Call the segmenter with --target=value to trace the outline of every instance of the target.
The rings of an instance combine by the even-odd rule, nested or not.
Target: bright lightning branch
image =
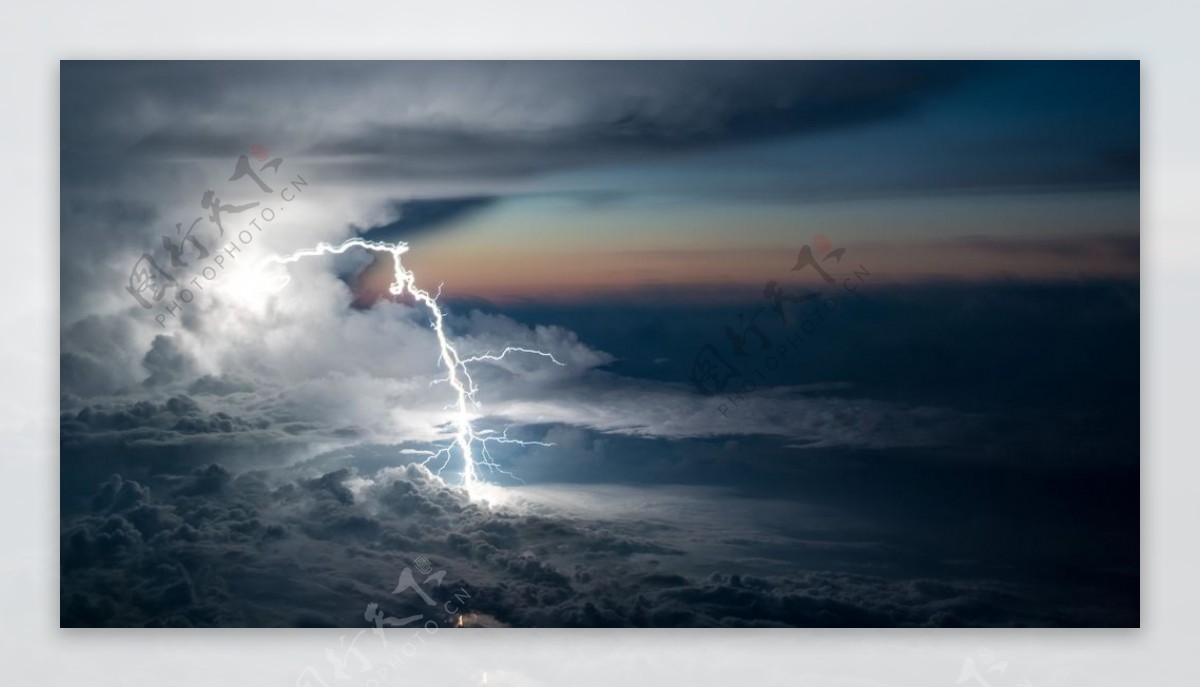
[[[431,313],[431,325],[436,335],[439,347],[439,362],[447,372],[447,377],[440,380],[449,384],[456,400],[446,407],[451,413],[453,439],[437,451],[418,452],[426,456],[424,464],[440,460],[441,464],[436,471],[438,475],[450,464],[456,449],[463,463],[461,485],[473,499],[478,496],[482,482],[480,468],[502,472],[488,450],[489,444],[507,444],[551,446],[543,442],[529,442],[509,438],[506,431],[499,433],[493,430],[475,428],[473,422],[481,406],[476,398],[477,388],[467,367],[468,363],[498,361],[515,352],[547,357],[556,365],[564,365],[548,352],[518,347],[507,347],[499,354],[488,353],[467,357],[461,357],[445,332],[444,316],[436,297],[417,286],[413,272],[403,266],[401,256],[409,249],[405,242],[389,243],[352,238],[336,246],[324,243],[283,256],[267,257],[257,265],[259,269],[271,264],[283,265],[296,262],[303,258],[341,254],[355,247],[392,255],[394,267],[389,292],[397,297],[407,292]],[[279,287],[286,285],[290,278],[284,277]]]

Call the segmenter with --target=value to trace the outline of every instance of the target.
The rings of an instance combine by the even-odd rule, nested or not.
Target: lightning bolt
[[[455,400],[445,408],[452,413],[453,439],[436,451],[405,450],[401,453],[424,455],[423,466],[441,460],[435,472],[439,477],[451,462],[456,448],[463,461],[461,486],[473,500],[478,495],[482,484],[481,469],[513,476],[498,465],[488,449],[489,444],[515,444],[523,446],[554,446],[548,443],[509,439],[506,428],[501,434],[493,430],[474,428],[474,415],[481,407],[476,398],[478,389],[467,367],[468,363],[501,361],[510,354],[520,353],[545,357],[558,366],[565,365],[549,353],[539,350],[508,346],[499,354],[486,353],[465,357],[460,355],[446,334],[443,314],[436,297],[418,286],[413,272],[403,265],[401,256],[409,250],[405,242],[391,243],[352,238],[336,246],[323,242],[312,248],[299,250],[287,255],[266,257],[257,264],[256,269],[261,270],[269,265],[285,265],[297,262],[303,258],[342,254],[355,247],[392,255],[394,268],[389,293],[395,296],[407,293],[428,309],[431,315],[430,323],[437,339],[440,352],[438,362],[446,368],[447,376],[431,383],[445,382],[453,389]],[[281,290],[291,279],[284,274],[276,287]]]

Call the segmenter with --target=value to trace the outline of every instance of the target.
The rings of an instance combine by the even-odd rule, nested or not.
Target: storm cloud
[[[441,614],[416,593],[393,593],[405,569],[444,571],[425,590],[440,602],[464,594],[464,608],[497,626],[1100,626],[1138,623],[1138,108],[1136,63],[896,62],[135,62],[62,63],[60,396],[61,620],[64,626],[372,626],[373,608],[386,619]],[[281,265],[263,259],[353,237],[408,244],[402,264],[439,303],[446,334],[468,366],[476,396],[465,415],[490,438],[486,493],[472,501],[457,485],[463,467],[435,452],[455,437],[460,414],[427,306],[390,290],[392,256],[359,250]],[[699,389],[698,351],[721,354],[738,380],[716,391]],[[839,246],[822,264],[830,276],[789,270],[802,245]],[[853,295],[842,281],[859,270],[871,278]]]
[[[85,513],[63,523],[63,625],[286,626],[320,624],[356,626],[371,602],[395,618],[439,614],[416,595],[391,592],[403,570],[422,558],[446,574],[424,592],[449,599],[453,591],[469,591],[463,611],[488,614],[503,624],[525,626],[853,626],[1097,623],[1105,617],[1054,617],[1008,586],[998,582],[884,578],[816,570],[769,577],[742,574],[718,564],[705,576],[690,573],[707,555],[668,544],[682,523],[637,525],[630,519],[610,520],[576,516],[527,497],[506,506],[480,506],[415,464],[363,477],[346,468],[309,479],[253,472],[235,477],[217,463],[187,474],[158,480],[153,488],[114,474],[100,485]]]

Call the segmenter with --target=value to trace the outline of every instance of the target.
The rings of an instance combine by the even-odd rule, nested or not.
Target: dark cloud
[[[418,596],[391,593],[402,570],[422,556],[447,573],[426,591],[440,599],[453,590],[469,591],[470,607],[510,626],[903,626],[1104,624],[1119,620],[1100,611],[1050,612],[1011,585],[979,580],[901,579],[810,570],[763,577],[727,570],[700,575],[692,573],[683,552],[657,541],[656,531],[604,519],[583,519],[555,510],[540,514],[513,507],[488,507],[473,503],[417,466],[387,469],[364,480],[347,468],[306,479],[250,474],[236,478],[215,464],[186,477],[183,489],[164,491],[113,475],[99,487],[86,514],[64,522],[62,541],[62,625],[198,625],[299,626],[323,624],[366,626],[362,613],[372,601],[392,615],[430,613]]]
[[[228,375],[203,375],[190,384],[188,388],[188,393],[194,395],[227,396],[231,394],[252,392],[255,388],[251,382]]]
[[[489,196],[511,193],[514,181],[566,170],[599,169],[699,152],[715,153],[764,141],[829,140],[848,131],[863,132],[862,142],[812,146],[790,161],[771,158],[758,163],[776,169],[776,178],[747,185],[727,176],[709,185],[690,179],[660,182],[658,191],[706,197],[797,199],[919,194],[932,191],[1119,187],[1134,190],[1139,180],[1137,62],[823,62],[584,62],[256,63],[252,66],[223,63],[64,64],[64,174],[70,177],[120,153],[122,162],[185,158],[189,160],[234,157],[246,149],[248,137],[266,141],[318,163],[326,180],[400,179],[428,184],[475,185]],[[259,116],[218,124],[201,113],[248,103]],[[611,180],[608,186],[581,193],[607,199],[644,190]],[[950,94],[960,96],[954,119],[936,118]],[[158,117],[129,118],[129,103],[143,103]],[[271,104],[283,101],[305,113],[299,119]],[[325,122],[318,130],[297,126],[315,119]],[[326,80],[319,98],[310,85],[320,78]],[[453,199],[463,194],[445,190],[432,196]],[[906,129],[879,134],[889,124]],[[1035,118],[1038,126],[1026,126],[1022,117]]]
[[[226,489],[232,481],[232,474],[220,464],[211,464],[205,468],[195,470],[189,480],[176,492],[181,495],[194,496],[216,494]]]
[[[60,419],[63,424],[64,443],[77,439],[81,440],[109,433],[134,433],[143,438],[155,433],[158,440],[167,441],[174,438],[187,441],[184,435],[209,434],[230,434],[268,429],[272,422],[264,418],[245,418],[232,416],[222,411],[206,413],[196,401],[186,395],[176,395],[160,403],[147,400],[109,405],[87,405],[78,410],[64,412]]]
[[[87,498],[87,492],[106,474],[116,471],[133,480],[145,480],[162,473],[165,465],[182,472],[204,469],[215,461],[245,467],[282,462],[302,448],[316,435],[328,436],[328,426],[313,426],[300,431],[289,431],[265,415],[233,415],[224,411],[209,411],[185,394],[156,399],[110,398],[104,401],[67,400],[74,408],[65,406],[60,415],[60,458],[62,469],[63,513],[74,513]],[[184,491],[205,492],[220,476],[209,475],[192,477]]]
[[[414,237],[426,232],[461,221],[472,214],[487,208],[496,202],[497,198],[484,196],[437,199],[418,199],[393,202],[391,209],[398,219],[385,224],[362,229],[358,233],[367,240],[388,242],[409,241]]]
[[[315,155],[366,156],[395,173],[408,169],[426,176],[525,173],[655,150],[680,151],[702,145],[851,126],[893,117],[928,97],[956,86],[966,76],[983,68],[982,63],[890,62],[702,62],[350,63],[259,62],[251,66],[217,62],[179,64],[63,63],[65,155],[110,148],[123,139],[132,144],[122,152],[146,156],[225,156],[245,148],[245,141],[195,115],[253,91],[264,108],[274,94],[304,94],[299,86],[320,78],[347,97],[305,98],[308,116],[320,110],[333,122],[351,121],[350,132],[330,135],[310,147]],[[426,99],[456,89],[461,92],[489,91],[497,99],[494,113],[473,112],[452,95],[443,100],[444,113],[419,124],[409,123],[402,106],[408,93]],[[174,116],[102,141],[91,137],[116,125],[115,117],[133,100],[151,103]],[[406,84],[408,88],[391,89],[400,100],[379,99],[370,123],[362,117],[362,97],[383,84]],[[267,124],[274,136],[299,134],[288,130],[288,118],[276,114]]]
[[[928,98],[954,87],[980,65],[945,63],[730,63],[561,63],[551,68],[522,65],[533,85],[542,71],[547,89],[533,92],[523,107],[567,108],[584,116],[539,127],[525,123],[507,130],[448,124],[377,124],[360,132],[315,144],[310,153],[321,156],[355,156],[355,165],[372,176],[489,178],[521,176],[573,168],[583,168],[786,136],[808,135],[887,120],[901,115]]]
[[[158,386],[178,381],[186,377],[195,376],[195,361],[188,352],[180,347],[173,337],[166,335],[159,335],[154,338],[150,349],[145,355],[142,361],[143,367],[150,373],[144,384],[149,387]]]

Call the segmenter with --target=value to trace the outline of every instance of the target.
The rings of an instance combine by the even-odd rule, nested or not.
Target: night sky
[[[443,620],[456,591],[470,624],[514,626],[1129,626],[1139,625],[1139,66],[1138,62],[400,62],[394,63],[62,62],[61,72],[61,623],[65,626],[372,626],[370,605],[395,622],[418,615]],[[403,263],[440,300],[451,339],[464,356],[517,348],[544,351],[471,364],[480,404],[474,423],[528,444],[493,443],[485,496],[457,488],[461,464],[420,461],[454,433],[429,313],[410,297],[389,295],[390,259],[361,250],[260,271],[261,258],[354,237],[409,244]],[[130,277],[143,256],[176,281],[157,293]],[[396,586],[406,567],[423,587],[437,605]]]

